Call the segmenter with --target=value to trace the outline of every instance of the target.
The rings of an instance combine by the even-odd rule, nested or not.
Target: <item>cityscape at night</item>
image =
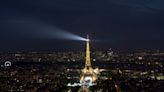
[[[0,77],[1,75],[0,84],[1,84],[0,89],[5,92],[10,91],[19,91],[36,92],[34,91],[41,92],[64,92],[71,91],[75,92],[79,90],[80,86],[68,86],[79,82],[82,69],[84,68],[85,52],[78,51],[74,52],[68,51],[70,52],[60,52],[42,53],[32,52],[20,53],[22,52],[14,53],[10,52],[6,53],[0,53],[1,58],[1,62]],[[91,56],[92,66],[94,70],[98,73],[98,78],[96,81],[96,85],[90,87],[90,90],[94,92],[143,92],[152,92],[158,90],[157,92],[163,92],[164,69],[164,65],[163,61],[164,53],[157,51],[152,52],[148,51],[139,51],[128,53],[111,52],[111,49],[106,51],[99,51],[91,52]],[[12,62],[10,66],[4,66],[6,61]],[[116,84],[120,88],[116,90]]]
[[[154,1],[156,0],[25,0],[5,0],[0,2],[0,92],[164,92],[164,45],[163,41],[164,37],[164,26],[163,28],[164,20],[164,1],[160,0]]]

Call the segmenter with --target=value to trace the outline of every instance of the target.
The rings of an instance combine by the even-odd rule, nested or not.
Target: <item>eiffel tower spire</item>
[[[87,35],[86,46],[86,67],[87,67],[91,66],[90,55],[90,44],[89,35]]]

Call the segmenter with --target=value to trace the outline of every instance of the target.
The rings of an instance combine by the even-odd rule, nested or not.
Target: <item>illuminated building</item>
[[[93,84],[91,83],[95,81],[95,77],[93,69],[91,65],[90,54],[90,46],[89,42],[90,44],[89,36],[87,36],[86,45],[86,57],[85,66],[83,70],[80,82],[84,85],[86,85],[86,86],[91,84]]]

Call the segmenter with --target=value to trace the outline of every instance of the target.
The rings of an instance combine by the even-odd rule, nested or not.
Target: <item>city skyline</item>
[[[164,26],[163,28],[164,20],[164,1],[160,0],[1,0],[0,3],[0,92],[164,92],[164,45],[163,41],[164,37]]]

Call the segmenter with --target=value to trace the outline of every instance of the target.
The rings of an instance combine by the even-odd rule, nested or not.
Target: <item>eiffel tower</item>
[[[91,65],[90,54],[90,42],[89,37],[87,34],[86,47],[86,57],[85,66],[82,72],[82,75],[80,81],[82,83],[88,82],[89,81],[91,83],[95,81],[95,77],[93,69]]]

